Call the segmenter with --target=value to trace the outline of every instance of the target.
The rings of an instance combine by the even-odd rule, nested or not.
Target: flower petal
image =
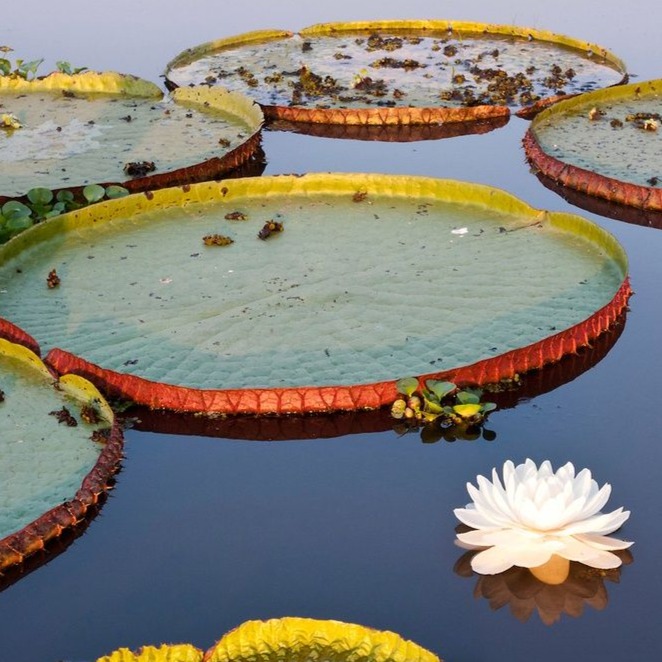
[[[506,529],[485,529],[469,531],[457,534],[457,538],[463,542],[472,545],[483,547],[501,546],[506,547],[516,547],[530,545],[535,539],[528,533],[520,530]]]
[[[562,539],[563,547],[556,554],[572,561],[577,561],[594,568],[605,569],[612,569],[620,566],[622,562],[618,556],[608,551],[595,548],[588,544],[574,537],[567,537]]]
[[[584,517],[592,516],[599,512],[606,504],[611,494],[611,486],[609,483],[605,483],[591,498],[587,500],[584,509]]]
[[[588,533],[584,534],[578,534],[573,537],[587,544],[596,549],[605,550],[620,550],[628,548],[633,544],[633,542],[595,534]]]
[[[508,569],[514,565],[512,557],[505,548],[492,547],[479,553],[471,559],[471,566],[474,571],[479,574],[490,575],[498,574]]]
[[[533,544],[512,547],[504,546],[494,546],[477,554],[471,561],[472,570],[480,574],[497,574],[515,565],[521,567],[536,567],[542,565],[548,561],[554,552],[542,544]]]
[[[582,533],[608,534],[617,530],[629,517],[631,511],[624,511],[620,508],[610,513],[602,514],[603,513],[570,524],[562,529],[563,534],[568,535],[573,535]]]
[[[479,475],[477,478],[480,494],[480,504],[479,509],[486,513],[487,509],[504,524],[510,522],[514,519],[513,514],[508,503],[501,495],[498,488],[484,477]],[[472,497],[476,503],[476,496],[472,493]]]
[[[491,529],[495,528],[495,524],[493,520],[486,518],[470,504],[467,508],[462,508],[454,509],[454,514],[461,522],[474,529]]]

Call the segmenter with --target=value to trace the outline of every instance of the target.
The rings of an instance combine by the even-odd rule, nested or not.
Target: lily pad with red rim
[[[43,79],[25,80],[0,76],[0,104],[20,120],[20,128],[0,131],[0,163],[5,174],[0,185],[0,197],[19,197],[34,189],[78,189],[91,184],[110,183],[121,184],[132,191],[148,189],[218,177],[247,162],[259,146],[262,113],[254,103],[242,95],[217,88],[178,90],[166,99],[156,85],[134,77],[111,72],[101,73],[87,72],[74,75],[52,74]]]
[[[597,91],[564,101],[538,115],[532,123],[524,139],[524,145],[528,160],[541,174],[553,182],[592,197],[647,211],[662,211],[662,80],[653,80]]]
[[[0,453],[3,459],[0,468],[2,487],[0,494],[0,571],[20,563],[81,523],[88,512],[96,506],[104,493],[121,457],[122,436],[112,412],[101,395],[91,383],[76,375],[65,375],[57,382],[49,370],[33,352],[21,345],[0,338]]]
[[[144,407],[132,407],[129,414],[133,421],[133,427],[138,430],[174,435],[199,436],[255,441],[288,441],[314,439],[332,439],[346,435],[375,433],[397,428],[389,408],[343,411],[314,415],[307,414],[275,416],[248,415],[240,416],[201,416],[197,413],[186,413],[151,409]],[[496,403],[499,411],[514,407],[568,383],[594,367],[609,353],[620,337],[625,324],[626,314],[625,309],[610,327],[587,346],[565,356],[561,359],[542,368],[519,375],[518,379],[496,384],[485,393],[485,397]]]
[[[547,364],[587,344],[612,324],[629,297],[626,257],[614,238],[596,225],[574,215],[537,211],[503,191],[480,185],[418,177],[351,174],[312,174],[229,180],[130,196],[73,212],[35,226],[0,248],[0,285],[4,316],[33,336],[48,353],[46,361],[59,372],[78,372],[114,394],[155,408],[226,413],[294,413],[375,408],[392,402],[396,396],[395,381],[404,375],[443,376],[456,383],[487,384]],[[208,245],[204,238],[216,235],[231,238],[229,245]],[[53,289],[47,286],[48,275],[55,270],[61,283]]]
[[[380,20],[315,25],[295,33],[283,30],[262,30],[209,42],[183,51],[166,66],[166,79],[171,86],[219,84],[243,92],[260,103],[267,118],[301,122],[380,125],[466,122],[509,115],[510,108],[540,106],[557,97],[624,82],[627,78],[623,63],[604,48],[551,32],[512,26],[441,20]]]

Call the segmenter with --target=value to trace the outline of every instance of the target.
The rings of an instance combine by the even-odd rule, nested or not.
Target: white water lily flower
[[[472,569],[479,574],[497,574],[513,566],[536,568],[545,564],[554,556],[602,569],[614,568],[621,565],[621,559],[611,551],[628,548],[632,543],[606,536],[615,531],[628,519],[630,512],[620,508],[607,514],[599,512],[610,496],[611,486],[607,483],[600,488],[587,468],[575,475],[575,467],[569,461],[554,474],[550,461],[544,461],[539,469],[530,458],[522,464],[515,466],[512,461],[506,461],[503,468],[503,484],[494,468],[491,482],[481,475],[477,476],[477,488],[469,482],[466,487],[474,502],[453,511],[459,520],[474,530],[456,535],[460,545],[468,549],[484,549],[471,560]]]

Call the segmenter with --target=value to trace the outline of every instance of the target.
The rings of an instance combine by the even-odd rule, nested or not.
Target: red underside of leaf
[[[524,137],[523,143],[526,156],[529,162],[543,174],[552,180],[587,195],[624,205],[646,210],[662,211],[662,189],[638,185],[625,182],[565,163],[545,153],[538,143],[530,129]]]
[[[0,337],[15,343],[25,346],[39,356],[40,356],[40,349],[39,345],[35,339],[17,326],[7,320],[0,318]]]
[[[261,142],[261,136],[259,132],[254,134],[246,141],[221,157],[216,157],[194,165],[163,173],[156,173],[149,176],[129,180],[120,183],[132,193],[200,182],[220,178],[225,176],[249,162],[260,146]]]
[[[82,375],[94,383],[110,397],[121,397],[154,409],[166,409],[176,411],[233,414],[279,414],[318,413],[347,410],[374,409],[390,404],[397,398],[396,381],[387,381],[364,385],[284,388],[270,389],[198,389],[159,383],[142,378],[105,369],[63,350],[54,348],[44,361],[60,374],[70,372]],[[421,381],[432,378],[452,381],[460,385],[470,384],[480,386],[501,381],[560,360],[564,356],[588,345],[614,323],[626,305],[631,292],[628,278],[626,278],[611,302],[577,325],[530,345],[466,366],[420,376]]]
[[[346,109],[333,108],[327,109],[270,105],[261,105],[266,119],[327,124],[360,125],[406,125],[469,122],[491,118],[509,117],[510,112],[507,106],[492,106],[486,105],[470,107],[442,107],[420,108],[410,107],[390,108],[386,107]]]

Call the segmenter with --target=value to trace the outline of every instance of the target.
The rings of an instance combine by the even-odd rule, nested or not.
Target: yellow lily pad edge
[[[331,620],[286,617],[264,621],[248,621],[226,634],[214,645],[204,653],[191,644],[179,644],[155,646],[146,646],[135,652],[123,647],[97,660],[97,662],[282,662],[307,662],[311,660],[324,660],[330,662],[441,662],[440,658],[411,641],[406,640],[392,632],[374,630],[360,625]]]

